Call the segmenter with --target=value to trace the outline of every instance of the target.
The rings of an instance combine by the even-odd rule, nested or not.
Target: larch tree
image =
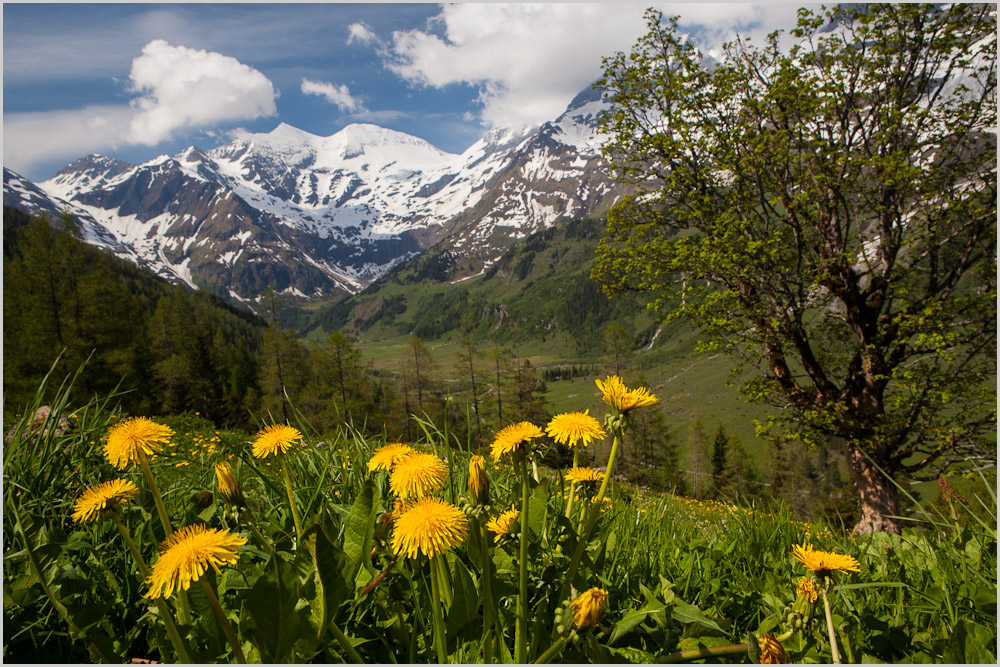
[[[649,292],[652,306],[667,317],[686,317],[702,327],[705,347],[731,353],[744,371],[742,387],[750,398],[776,406],[775,418],[762,428],[812,447],[844,442],[852,468],[860,508],[856,531],[900,531],[897,480],[934,478],[943,468],[995,464],[996,394],[996,5],[870,4],[800,11],[797,28],[771,34],[760,46],[738,38],[714,61],[702,55],[677,23],[650,9],[647,32],[630,51],[605,58],[602,85],[611,108],[599,121],[608,138],[603,148],[614,174],[632,189],[611,211],[593,274],[608,290]]]

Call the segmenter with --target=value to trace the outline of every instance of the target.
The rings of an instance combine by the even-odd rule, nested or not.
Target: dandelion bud
[[[572,604],[574,615],[574,622],[580,629],[596,626],[600,619],[601,615],[606,608],[608,595],[605,590],[597,588],[592,588],[579,596]]]
[[[485,471],[485,460],[483,456],[475,455],[470,459],[469,468],[468,488],[470,496],[480,505],[485,505],[489,503],[489,498],[490,482]]]
[[[772,636],[766,633],[762,633],[758,640],[760,652],[759,659],[760,664],[786,664],[788,661],[787,655],[780,642]]]
[[[243,506],[245,501],[241,487],[235,476],[229,463],[224,461],[215,466],[218,492],[224,497],[227,502],[237,506]]]
[[[812,606],[817,600],[819,596],[819,590],[812,578],[808,577],[801,577],[797,583],[796,588],[797,597],[793,605],[793,609],[797,612],[804,614],[812,610]]]
[[[384,512],[379,516],[374,528],[374,536],[376,540],[383,540],[389,537],[394,521],[394,512]]]

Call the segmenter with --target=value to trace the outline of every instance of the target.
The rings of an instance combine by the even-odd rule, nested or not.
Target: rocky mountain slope
[[[562,116],[529,132],[492,131],[460,155],[446,153],[416,137],[368,124],[354,124],[329,137],[319,137],[282,123],[269,134],[249,134],[206,153],[194,147],[135,166],[97,154],[73,162],[47,181],[35,184],[5,169],[4,203],[33,213],[69,211],[80,220],[86,240],[147,267],[164,276],[244,302],[258,302],[268,289],[305,298],[324,298],[357,292],[397,264],[435,245],[454,276],[469,275],[487,267],[520,238],[563,220],[591,215],[608,207],[617,192],[601,164],[595,118],[601,107],[600,91],[587,91],[574,100]]]

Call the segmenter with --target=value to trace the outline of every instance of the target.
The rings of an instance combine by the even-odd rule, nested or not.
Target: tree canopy
[[[886,476],[927,478],[956,463],[995,462],[996,394],[996,5],[843,5],[817,13],[802,9],[795,29],[771,34],[761,46],[739,39],[726,45],[718,62],[703,56],[677,23],[650,9],[647,34],[628,52],[605,59],[602,84],[612,109],[599,121],[608,138],[603,149],[615,175],[633,190],[612,209],[593,274],[610,292],[644,291],[662,314],[694,320],[707,335],[706,346],[735,355],[752,372],[742,386],[749,396],[780,408],[772,427],[814,446],[835,437],[846,443],[859,493],[859,530],[898,530],[898,493]]]

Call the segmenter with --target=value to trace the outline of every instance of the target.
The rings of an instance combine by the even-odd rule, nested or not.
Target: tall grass
[[[396,504],[385,473],[369,471],[366,463],[385,438],[367,438],[351,425],[320,435],[289,405],[306,439],[286,459],[303,525],[297,537],[278,464],[251,455],[253,434],[216,430],[197,414],[158,419],[176,432],[171,444],[150,462],[174,527],[203,523],[247,537],[236,564],[205,574],[249,662],[440,662],[514,661],[520,569],[526,567],[524,658],[572,662],[673,661],[713,652],[745,663],[756,657],[756,638],[763,633],[780,637],[790,661],[829,662],[833,656],[821,609],[800,602],[795,582],[807,573],[791,555],[793,545],[806,543],[859,559],[860,573],[841,573],[829,595],[837,642],[845,662],[994,662],[996,657],[996,496],[983,479],[977,516],[956,500],[948,509],[926,505],[901,535],[855,536],[837,527],[797,522],[786,509],[762,511],[651,493],[617,484],[589,535],[580,533],[580,514],[567,520],[565,471],[540,467],[538,481],[529,473],[526,559],[520,560],[518,535],[496,541],[487,533],[486,550],[472,535],[445,555],[439,568],[424,557],[398,557],[391,548],[392,530],[383,520]],[[84,400],[73,395],[75,372],[58,381],[53,369],[13,425],[14,437],[4,449],[4,660],[19,662],[121,661],[136,658],[172,661],[178,657],[157,607],[142,597],[149,589],[115,528],[108,522],[77,524],[69,516],[82,491],[118,475],[130,478],[142,493],[124,508],[122,520],[148,564],[156,562],[163,533],[149,492],[137,471],[116,472],[102,458],[106,430],[123,416],[114,412],[115,395]],[[417,447],[446,459],[449,472],[442,499],[485,519],[520,504],[521,481],[514,466],[502,463],[490,466],[491,499],[487,507],[476,506],[467,493],[470,445],[423,418]],[[238,655],[198,586],[189,589],[191,621],[177,626],[193,660],[207,662],[233,661]],[[596,626],[583,628],[574,623],[571,601],[590,586],[607,590],[607,607]],[[246,507],[228,506],[215,488],[214,464],[229,460],[244,490]],[[52,407],[49,424],[68,418],[69,430],[32,430],[31,417],[43,403]],[[585,542],[577,575],[569,581],[568,564],[581,539]],[[492,602],[488,619],[483,599],[487,578]],[[432,622],[434,604],[441,604],[441,626]]]

